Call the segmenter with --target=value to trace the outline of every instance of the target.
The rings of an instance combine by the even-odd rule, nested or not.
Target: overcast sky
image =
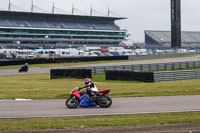
[[[91,5],[96,10],[106,15],[109,7],[110,7],[110,10],[122,16],[127,17],[127,20],[122,20],[115,22],[123,29],[127,29],[131,35],[132,41],[137,42],[144,42],[144,30],[170,30],[170,0],[34,0],[34,5],[38,6],[46,11],[51,12],[53,3],[54,2],[56,7],[71,13],[73,2],[75,8],[83,11],[89,14]],[[181,0],[182,6],[182,31],[200,31],[200,14],[199,16],[200,10],[200,0]],[[31,11],[31,6],[32,0],[11,0],[11,4],[12,3],[26,10]],[[0,0],[0,9],[8,10],[8,6],[9,0]],[[17,10],[12,7],[11,10]],[[55,12],[59,12],[58,10]],[[94,14],[97,15],[99,14]]]

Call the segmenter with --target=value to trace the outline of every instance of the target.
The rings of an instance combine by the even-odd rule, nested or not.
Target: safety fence
[[[144,59],[159,58],[170,58],[179,57],[183,57],[193,55],[199,55],[200,53],[200,52],[195,52],[191,53],[174,53],[160,54],[155,54],[141,55],[135,55],[129,56],[129,60],[138,59]]]
[[[153,73],[154,77],[154,82],[169,81],[184,80],[191,80],[200,79],[200,70],[183,70],[181,71],[169,71],[155,72]]]
[[[96,56],[94,57],[77,57],[61,58],[53,58],[49,59],[45,58],[35,59],[17,60],[5,61],[0,61],[0,66],[17,65],[26,64],[24,63],[35,64],[39,64],[56,63],[62,63],[79,62],[83,62],[94,61],[98,61],[115,60],[128,60],[128,56]]]
[[[165,63],[149,64],[132,65],[127,65],[111,66],[106,66],[90,67],[78,67],[78,69],[92,69],[92,73],[95,74],[105,73],[106,70],[116,70],[120,71],[118,70],[128,71],[126,70],[131,71],[161,71],[166,70],[164,71],[173,70],[180,69],[195,68],[200,67],[200,61],[192,61],[190,62],[181,62],[169,63]],[[75,69],[77,69],[76,67]]]
[[[182,62],[170,63],[150,64],[132,65],[114,66],[110,66],[90,67],[79,67],[64,69],[51,70],[51,78],[59,78],[80,77],[78,78],[92,77],[92,74],[106,73],[106,79],[109,80],[124,80],[128,81],[129,80],[133,80],[147,82],[157,82],[166,81],[185,80],[200,79],[200,70],[188,70],[174,71],[177,69],[195,68],[200,67],[200,61],[194,61],[190,62]],[[170,70],[175,70],[173,71],[168,71]]]

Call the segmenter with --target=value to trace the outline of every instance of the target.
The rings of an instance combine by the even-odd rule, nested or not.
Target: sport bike
[[[69,108],[77,108],[78,106],[83,107],[94,106],[98,106],[102,108],[106,108],[110,107],[112,103],[112,99],[108,96],[107,95],[110,91],[110,89],[104,89],[97,92],[94,92],[96,95],[95,99],[89,95],[88,94],[86,90],[81,91],[80,92],[78,87],[74,88],[70,93],[70,97],[66,100],[65,105]]]
[[[24,66],[23,66],[19,69],[19,73],[22,72],[28,72],[28,67]]]

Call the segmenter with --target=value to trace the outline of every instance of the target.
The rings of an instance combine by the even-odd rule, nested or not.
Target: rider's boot
[[[96,101],[97,97],[95,93],[93,92],[91,92],[90,95],[90,102],[92,102]]]
[[[95,94],[93,97],[92,95],[90,101],[91,99],[91,103],[92,102],[96,101],[97,97]]]

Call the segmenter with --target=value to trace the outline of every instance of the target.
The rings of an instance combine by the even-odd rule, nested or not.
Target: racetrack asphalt
[[[124,98],[113,98],[113,103],[111,107],[110,108],[90,107],[79,107],[75,109],[68,109],[65,105],[65,99],[47,100],[42,100],[22,101],[0,101],[0,118],[20,118],[43,117],[52,117],[75,116],[79,116],[102,115],[110,115],[129,114],[133,114],[156,113],[179,112],[193,112],[200,111],[200,95],[195,95],[191,96],[168,96],[150,97],[146,97]]]
[[[29,72],[25,73],[18,73],[18,69],[0,69],[0,75],[7,75],[24,74],[35,74],[50,73],[50,69],[61,69],[75,67],[88,67],[105,66],[111,66],[128,65],[133,65],[144,64],[148,64],[165,63],[181,62],[196,61],[200,61],[200,56],[195,56],[197,57],[181,57],[175,58],[159,59],[154,59],[138,61],[121,62],[111,63],[94,64],[82,65],[71,66],[67,67],[68,66],[49,67],[42,68],[38,67],[34,67],[29,69]],[[30,65],[31,67],[31,64]]]

